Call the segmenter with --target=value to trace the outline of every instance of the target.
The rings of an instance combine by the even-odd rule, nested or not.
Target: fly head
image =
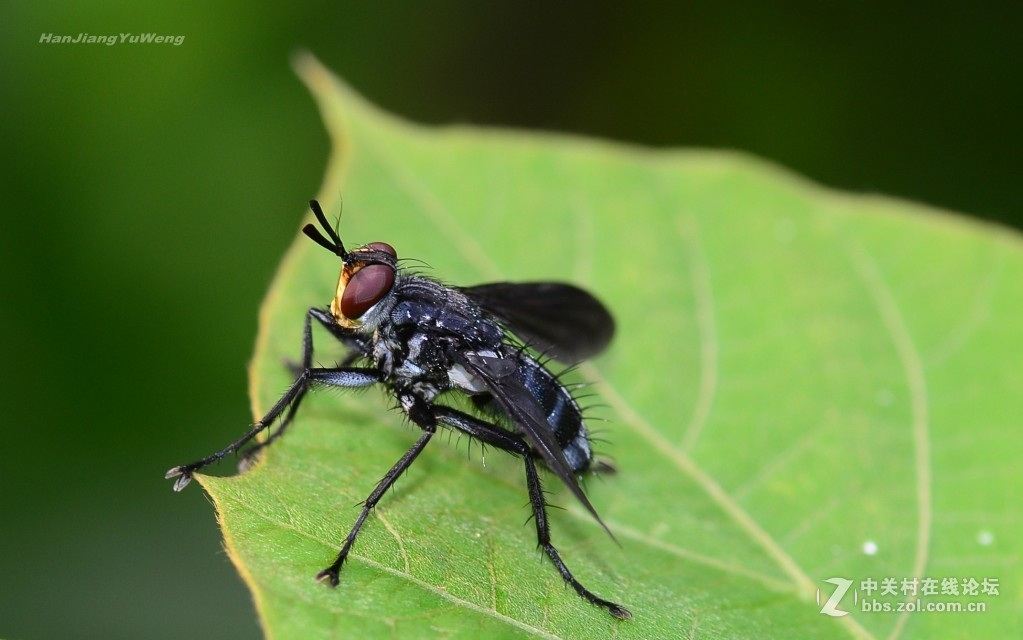
[[[326,238],[313,224],[307,224],[302,231],[318,244],[341,258],[343,262],[330,312],[338,324],[345,328],[372,331],[383,315],[372,311],[378,304],[392,295],[397,271],[397,253],[391,245],[381,242],[369,243],[351,251],[346,250],[337,232],[328,222],[317,201],[312,199],[310,206],[326,234]]]

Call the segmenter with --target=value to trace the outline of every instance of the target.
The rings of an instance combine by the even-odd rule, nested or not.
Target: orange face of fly
[[[347,253],[337,284],[335,296],[330,307],[331,314],[340,325],[350,329],[360,326],[359,319],[390,292],[395,280],[395,267],[390,264],[363,261],[359,259],[359,254],[380,253],[388,255],[396,261],[396,251],[388,244],[381,242],[374,242],[354,251]]]

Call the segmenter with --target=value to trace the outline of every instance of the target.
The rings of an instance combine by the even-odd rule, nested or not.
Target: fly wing
[[[498,405],[520,428],[527,440],[541,456],[546,466],[556,474],[614,540],[613,535],[599,516],[579,485],[576,476],[572,471],[539,403],[524,385],[509,374],[515,369],[506,367],[509,360],[483,356],[473,353],[461,353],[459,358],[461,365],[479,376]]]
[[[507,283],[501,282],[462,288],[461,291],[493,315],[529,346],[564,363],[574,363],[596,355],[605,349],[613,337],[615,326],[613,318],[604,305],[588,292],[573,285],[553,282]]]

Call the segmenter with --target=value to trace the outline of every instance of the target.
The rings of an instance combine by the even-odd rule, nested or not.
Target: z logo
[[[853,581],[847,579],[834,577],[823,581],[835,585],[836,589],[820,610],[820,613],[833,617],[840,617],[848,615],[849,612],[840,610],[836,608],[853,583]],[[818,588],[816,595],[817,604],[820,605],[821,601],[821,592]]]

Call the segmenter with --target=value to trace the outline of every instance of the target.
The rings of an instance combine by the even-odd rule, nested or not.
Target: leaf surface
[[[596,293],[614,310],[619,330],[609,351],[573,375],[593,384],[598,452],[613,459],[619,474],[588,480],[588,495],[622,545],[618,548],[551,475],[553,541],[579,579],[596,593],[629,606],[635,619],[621,622],[579,599],[535,547],[521,462],[442,432],[369,518],[335,591],[314,582],[314,574],[331,562],[367,494],[417,437],[383,393],[313,393],[291,429],[248,474],[228,478],[200,477],[215,502],[230,555],[252,590],[267,634],[276,638],[364,637],[717,638],[748,637],[1005,637],[1019,631],[1021,449],[1023,250],[1013,233],[906,202],[829,191],[746,155],[709,151],[654,150],[566,136],[466,127],[419,127],[387,115],[357,95],[307,55],[296,66],[318,102],[335,145],[319,200],[333,216],[344,193],[340,231],[348,246],[385,240],[432,275],[459,286],[499,280],[570,280]],[[291,381],[283,361],[299,357],[304,309],[329,303],[340,264],[336,258],[298,234],[261,309],[261,329],[251,368],[253,413],[260,417]],[[930,597],[927,601],[986,602],[985,613],[863,613],[850,593],[839,605],[853,614],[835,619],[819,613],[833,577],[852,579],[996,578],[1000,595]],[[315,332],[316,361],[328,366],[343,353],[329,335]],[[896,607],[903,597],[877,598]]]

